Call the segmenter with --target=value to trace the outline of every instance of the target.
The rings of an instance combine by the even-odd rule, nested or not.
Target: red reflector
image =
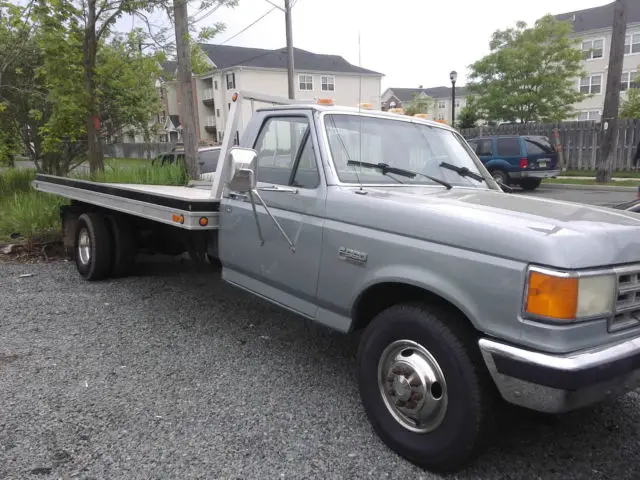
[[[520,161],[520,168],[524,169],[528,167],[528,160],[525,158],[521,158]]]

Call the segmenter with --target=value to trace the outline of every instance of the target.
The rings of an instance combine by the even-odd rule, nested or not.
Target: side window
[[[546,138],[542,137],[538,137],[536,138],[525,138],[525,143],[526,149],[529,154],[550,154],[555,153],[554,148],[550,144]]]
[[[477,150],[477,154],[480,156],[492,156],[493,154],[493,143],[491,139],[486,139],[479,142],[479,145]]]
[[[288,186],[294,166],[297,153],[309,127],[309,123],[307,117],[272,117],[267,120],[263,126],[254,145],[257,155],[257,181]]]
[[[297,169],[294,176],[293,185],[300,188],[316,189],[320,183],[320,178],[318,169],[316,156],[313,147],[313,143],[311,137],[307,135],[300,157]]]
[[[521,156],[521,149],[520,142],[518,137],[511,137],[509,138],[497,138],[497,154],[504,157],[511,156]]]

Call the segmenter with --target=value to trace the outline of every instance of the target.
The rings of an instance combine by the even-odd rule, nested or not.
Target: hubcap
[[[378,385],[385,404],[393,417],[405,428],[416,433],[425,433],[435,430],[442,422],[446,413],[448,401],[447,388],[443,372],[435,359],[424,347],[417,343],[409,340],[399,340],[389,345],[382,354],[378,366]]]
[[[503,175],[500,173],[494,173],[493,176],[494,180],[499,184],[502,184],[504,180]]]
[[[89,234],[87,229],[83,228],[79,233],[78,244],[78,255],[80,260],[83,265],[87,265],[90,261],[91,255],[91,243]]]

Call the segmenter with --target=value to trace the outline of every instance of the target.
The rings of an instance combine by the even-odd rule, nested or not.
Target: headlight
[[[534,267],[530,267],[527,277],[524,311],[526,315],[554,320],[570,321],[609,315],[613,313],[616,283],[616,278],[614,274],[602,273],[595,274],[585,273],[563,272]]]

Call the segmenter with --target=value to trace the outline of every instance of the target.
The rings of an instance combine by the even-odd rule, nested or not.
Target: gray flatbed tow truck
[[[504,193],[460,134],[446,125],[397,114],[319,104],[303,104],[238,91],[234,99],[218,165],[210,185],[171,187],[93,183],[38,174],[34,188],[73,200],[61,213],[67,243],[74,247],[77,269],[87,281],[127,275],[139,248],[192,253],[198,258],[219,260],[223,280],[341,333],[363,330],[357,357],[360,397],[371,424],[386,445],[409,460],[433,471],[457,470],[473,459],[487,442],[504,401],[541,412],[562,413],[634,391],[640,384],[640,218],[636,213]],[[255,110],[238,146],[232,146],[240,104],[253,101],[272,104]]]

